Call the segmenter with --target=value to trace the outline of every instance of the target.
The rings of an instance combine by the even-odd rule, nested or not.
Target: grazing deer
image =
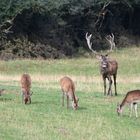
[[[118,115],[122,114],[123,108],[126,104],[130,104],[130,118],[132,116],[133,106],[134,108],[136,117],[138,117],[137,108],[137,103],[140,102],[140,90],[132,90],[134,91],[129,91],[126,95],[122,102],[122,103],[117,105],[117,111]]]
[[[62,106],[64,106],[64,95],[66,95],[67,99],[67,108],[69,108],[69,99],[73,100],[72,101],[72,106],[75,111],[78,107],[78,99],[75,95],[75,87],[74,82],[68,77],[66,76],[64,77],[60,80],[60,85],[63,93],[62,94]]]
[[[20,83],[21,83],[22,97],[22,103],[24,101],[25,104],[27,104],[27,102],[31,103],[31,95],[30,91],[31,85],[31,80],[30,75],[26,74],[23,74],[21,77]]]
[[[105,55],[99,54],[94,50],[92,49],[92,45],[91,40],[92,34],[88,35],[88,33],[86,33],[86,38],[87,44],[89,48],[96,56],[96,59],[97,57],[100,61],[100,71],[103,79],[104,85],[104,95],[106,95],[106,79],[108,79],[109,83],[109,87],[107,96],[108,95],[112,95],[112,90],[111,88],[112,84],[112,80],[111,76],[113,76],[114,82],[115,91],[115,95],[117,95],[116,80],[118,65],[117,61],[115,60],[111,60],[108,58],[108,54]],[[113,34],[110,36],[106,37],[106,38],[110,45],[110,49],[111,47],[110,51],[112,51],[112,48],[116,47],[115,46],[114,40],[114,36]]]

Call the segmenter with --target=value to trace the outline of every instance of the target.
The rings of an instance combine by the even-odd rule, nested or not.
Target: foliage
[[[88,49],[85,41],[85,33],[88,32],[93,33],[93,44],[96,50],[108,49],[107,44],[105,40],[105,36],[113,32],[115,35],[115,40],[116,44],[120,47],[124,47],[124,45],[120,46],[121,42],[121,35],[125,37],[129,36],[128,34],[136,35],[139,36],[140,32],[139,16],[138,14],[140,10],[140,1],[138,0],[133,1],[129,0],[24,0],[26,1],[20,0],[0,0],[0,45],[1,55],[8,52],[13,52],[13,44],[19,50],[18,44],[15,40],[23,41],[22,45],[26,43],[24,42],[30,42],[33,44],[31,52],[26,51],[27,55],[22,55],[17,50],[15,54],[9,54],[13,57],[21,56],[22,57],[24,56],[28,58],[33,57],[56,58],[61,58],[61,56],[72,56],[77,53],[80,47]],[[43,50],[39,53],[35,53],[37,52],[33,50]],[[108,6],[103,9],[103,7],[109,2],[110,2]],[[136,41],[132,41],[134,45],[137,43],[137,39]],[[7,47],[7,43],[8,45],[10,40],[11,46]],[[52,55],[48,52],[52,47],[51,51]],[[25,44],[25,48],[20,50],[25,50],[26,46]],[[128,47],[131,43],[127,45]],[[104,17],[104,13],[106,13]],[[46,52],[44,55],[44,51]]]
[[[41,0],[17,0],[0,0],[0,10],[1,14],[0,15],[0,23],[4,22],[6,19],[10,19],[14,17],[17,13],[21,12],[23,9],[27,9],[31,7],[36,11],[36,10],[42,12],[40,13],[44,12],[44,8],[48,11],[55,12],[55,14],[60,14],[58,13],[57,13],[59,9],[60,8],[64,6],[68,6],[66,7],[70,9],[68,9],[71,14],[74,15],[78,13],[78,14],[82,12],[83,12],[83,10],[89,7],[91,7],[95,5],[102,5],[109,1],[109,0],[75,0]],[[140,4],[140,0],[133,0],[135,1],[129,0],[124,0],[122,1],[126,3],[130,6],[137,4],[137,5]],[[115,2],[117,0],[111,0]]]

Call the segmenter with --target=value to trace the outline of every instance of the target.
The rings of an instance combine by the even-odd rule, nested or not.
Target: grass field
[[[79,57],[71,59],[51,60],[22,60],[0,61],[0,89],[5,88],[4,94],[0,98],[0,140],[140,140],[140,112],[138,110],[139,116],[138,118],[133,117],[129,118],[129,107],[125,108],[122,118],[117,116],[116,109],[117,102],[121,102],[127,91],[135,89],[140,89],[140,48],[130,48],[128,49],[118,50],[112,53],[111,57],[117,60],[119,64],[117,82],[118,96],[108,97],[103,96],[103,85],[99,69],[99,62],[93,57]],[[79,98],[79,109],[75,112],[71,107],[68,111],[66,107],[61,107],[61,92],[59,84],[59,79],[66,75],[69,76],[74,80],[76,87],[76,94]],[[22,73],[30,73],[32,80],[32,90],[34,93],[32,96],[32,105],[25,105],[21,103],[20,86],[19,81]]]

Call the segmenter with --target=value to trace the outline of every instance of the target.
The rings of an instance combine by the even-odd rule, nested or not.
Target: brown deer
[[[87,44],[89,48],[96,56],[96,59],[97,57],[100,61],[100,71],[103,79],[104,85],[104,95],[106,95],[106,79],[108,79],[109,83],[109,87],[107,96],[108,95],[112,95],[112,88],[111,90],[112,83],[112,79],[111,77],[113,76],[115,91],[115,95],[117,95],[116,79],[117,75],[118,64],[116,60],[111,60],[108,58],[108,54],[105,55],[99,54],[94,50],[92,49],[92,45],[91,40],[92,34],[88,35],[88,33],[86,33],[86,38]],[[110,48],[110,52],[113,50],[111,49],[115,47],[114,39],[114,35],[113,34],[108,36],[107,35],[106,40],[109,42],[111,50]]]
[[[67,76],[63,77],[60,81],[60,84],[62,92],[62,106],[64,106],[64,94],[67,98],[67,108],[69,108],[69,99],[73,100],[72,101],[72,106],[75,111],[78,107],[78,100],[79,100],[75,95],[75,87],[74,82],[68,77]]]
[[[133,106],[134,108],[136,117],[138,117],[137,108],[137,103],[140,102],[140,90],[132,90],[134,91],[129,91],[126,95],[122,102],[122,103],[117,105],[117,111],[118,115],[122,114],[123,109],[126,104],[130,104],[130,118],[132,116]]]
[[[31,96],[32,94],[30,92],[31,84],[31,80],[30,75],[26,74],[23,74],[21,77],[20,83],[21,83],[22,97],[22,101],[23,103],[23,100],[26,105],[28,101],[31,105]]]

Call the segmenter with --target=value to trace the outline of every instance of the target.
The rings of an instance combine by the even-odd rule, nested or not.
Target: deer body
[[[120,105],[118,105],[117,110],[118,115],[120,115],[122,113],[123,109],[126,104],[130,104],[130,117],[132,116],[132,112],[134,107],[136,117],[138,117],[137,110],[137,105],[140,101],[140,90],[132,90],[134,91],[130,91],[128,92]]]
[[[112,82],[112,76],[113,76],[115,91],[115,95],[117,95],[116,80],[117,74],[118,64],[116,60],[109,60],[107,56],[105,56],[101,55],[101,60],[100,69],[104,84],[104,95],[106,95],[106,80],[107,78],[109,82],[108,94],[107,95],[112,95],[112,88],[111,90]]]
[[[24,101],[25,104],[27,104],[27,102],[31,103],[31,96],[30,92],[31,84],[31,80],[30,75],[26,74],[23,74],[21,77],[20,83],[21,83],[22,97],[22,103]]]
[[[99,55],[96,51],[92,49],[92,45],[91,40],[92,34],[89,35],[89,37],[87,32],[86,35],[87,44],[89,48],[96,56],[100,61],[100,71],[103,79],[104,85],[104,95],[106,95],[106,80],[107,78],[109,82],[108,94],[107,95],[112,95],[112,88],[111,90],[112,82],[112,76],[113,76],[115,91],[115,95],[117,95],[116,79],[117,75],[118,64],[116,60],[111,60],[108,58],[108,54],[106,55],[99,54],[101,55]],[[109,43],[110,45],[111,50],[110,48],[110,50],[111,52],[113,47],[114,49],[115,45],[114,40],[114,36],[113,33],[110,37],[110,34],[107,38],[106,36],[106,39]]]
[[[78,107],[78,100],[76,96],[75,95],[75,87],[74,83],[70,78],[65,76],[66,77],[64,77],[60,80],[60,84],[62,92],[62,106],[64,106],[64,96],[66,96],[67,100],[67,108],[69,108],[69,100],[70,98],[73,102],[72,106],[74,108],[72,109],[77,109]]]

